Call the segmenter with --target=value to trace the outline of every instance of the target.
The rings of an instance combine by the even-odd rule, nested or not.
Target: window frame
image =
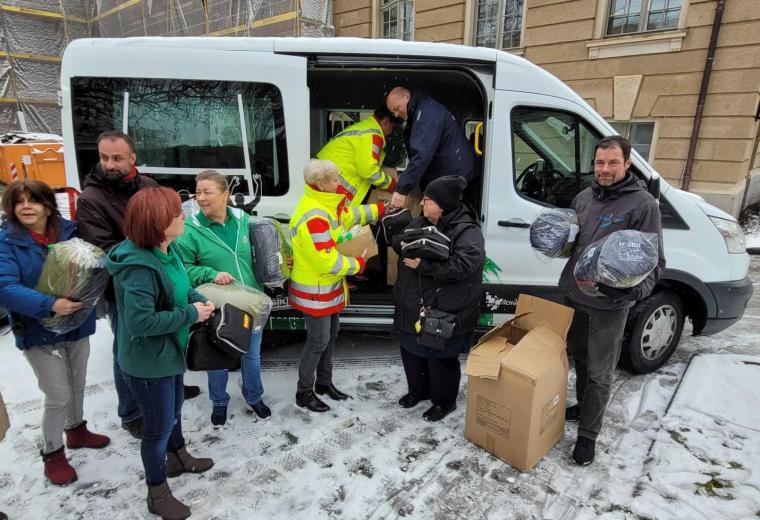
[[[651,142],[649,145],[649,153],[647,157],[643,156],[638,150],[636,150],[632,142],[632,147],[647,163],[651,164],[654,158],[655,146],[657,141],[658,129],[658,125],[656,121],[644,120],[637,120],[619,121],[611,119],[607,122],[617,131],[619,130],[613,125],[624,125],[625,132],[620,134],[621,135],[630,141],[630,137],[632,129],[632,125],[643,124],[652,124],[652,135]]]
[[[496,27],[495,41],[496,45],[493,47],[480,46],[486,48],[493,48],[506,51],[518,51],[522,49],[524,45],[525,22],[527,9],[527,0],[491,0],[499,3],[497,16],[498,20]],[[503,47],[504,33],[504,20],[506,16],[506,8],[508,2],[522,2],[520,13],[520,19],[519,40],[517,45],[509,47]],[[471,0],[471,5],[468,11],[471,17],[471,21],[467,24],[471,29],[472,33],[469,39],[472,46],[479,46],[478,43],[478,8],[481,0]]]
[[[641,0],[641,5],[638,12],[634,12],[624,11],[627,13],[623,17],[629,17],[638,14],[639,20],[637,30],[617,33],[610,33],[610,22],[613,17],[611,10],[616,0],[607,0],[606,14],[604,22],[604,37],[614,37],[654,32],[675,30],[679,28],[684,6],[684,0],[661,0],[665,2],[665,7],[656,11],[658,13],[666,13],[675,9],[669,7],[670,2],[679,1],[681,2],[678,8],[678,19],[673,26],[648,29],[649,21],[653,12],[651,8],[653,0]],[[626,0],[627,5],[633,0]],[[621,18],[621,16],[617,16],[616,18]]]
[[[415,11],[414,0],[387,0],[387,4],[383,6],[383,0],[377,0],[378,18],[378,38],[383,39],[400,39],[404,41],[414,41],[414,27]],[[396,9],[397,23],[397,29],[401,26],[400,34],[392,35],[385,35],[385,29],[384,14]],[[404,32],[404,27],[407,22],[405,8],[407,5],[411,6],[411,15],[408,21],[409,29],[408,33]]]

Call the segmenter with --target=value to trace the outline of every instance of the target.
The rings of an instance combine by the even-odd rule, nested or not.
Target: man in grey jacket
[[[610,396],[613,373],[619,359],[628,310],[639,300],[650,294],[665,267],[661,220],[658,202],[646,189],[643,183],[629,170],[631,144],[620,135],[603,138],[596,146],[594,165],[595,181],[576,196],[571,205],[578,215],[579,232],[574,252],[561,274],[560,285],[570,306],[576,311],[568,337],[568,354],[573,358],[576,374],[576,391],[578,404],[567,409],[566,420],[579,422],[577,439],[573,454],[576,463],[585,466],[594,461],[596,439],[601,428],[604,414]],[[658,234],[659,261],[654,271],[638,285],[627,289],[619,289],[600,284],[596,287],[605,297],[591,297],[581,291],[575,282],[574,269],[586,246],[616,231],[629,229]]]

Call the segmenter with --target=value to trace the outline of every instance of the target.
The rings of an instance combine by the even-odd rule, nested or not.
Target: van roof
[[[305,55],[357,56],[400,57],[427,59],[453,59],[461,62],[484,63],[491,64],[497,70],[495,89],[545,94],[572,101],[593,112],[592,108],[570,88],[546,70],[520,57],[501,50],[457,44],[343,37],[319,38],[289,37],[135,37],[131,38],[99,38],[74,40],[67,46],[63,59],[62,78],[69,76],[72,72],[69,60],[79,58],[86,60],[92,57],[92,53],[106,50],[119,53],[119,49],[143,50],[143,48],[164,49],[238,51],[250,51]]]

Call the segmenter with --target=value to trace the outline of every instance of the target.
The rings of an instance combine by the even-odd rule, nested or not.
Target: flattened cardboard
[[[465,437],[521,471],[526,471],[533,467],[564,434],[564,419],[568,365],[565,338],[572,320],[573,310],[532,296],[519,295],[515,319],[489,331],[470,352],[466,368],[468,376]]]
[[[378,254],[378,247],[369,225],[366,225],[361,228],[359,232],[351,238],[351,240],[337,244],[337,248],[344,256],[359,257],[366,248],[367,254],[366,258],[372,258]]]

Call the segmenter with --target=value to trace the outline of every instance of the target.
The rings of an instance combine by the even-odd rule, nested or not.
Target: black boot
[[[411,408],[415,406],[422,401],[429,399],[429,396],[423,396],[416,394],[410,392],[402,397],[398,400],[398,404],[403,408]]]
[[[200,388],[197,386],[183,385],[184,393],[184,399],[187,400],[192,399],[196,397],[200,394]]]
[[[427,410],[423,414],[423,419],[429,422],[436,422],[441,420],[445,417],[450,413],[456,409],[456,404],[451,405],[446,407],[439,405],[434,405]]]
[[[329,406],[317,397],[313,391],[309,391],[296,394],[296,404],[300,407],[316,412],[326,412],[331,409]]]
[[[572,456],[575,462],[581,466],[586,466],[592,463],[595,457],[595,441],[585,437],[579,436],[577,439]]]
[[[122,425],[122,428],[129,432],[131,436],[137,439],[142,439],[143,435],[143,417],[139,417],[131,421]]]
[[[333,383],[327,384],[329,385],[315,384],[315,390],[316,394],[322,395],[327,394],[332,400],[345,400],[350,398],[349,395],[340,391],[335,387]]]

